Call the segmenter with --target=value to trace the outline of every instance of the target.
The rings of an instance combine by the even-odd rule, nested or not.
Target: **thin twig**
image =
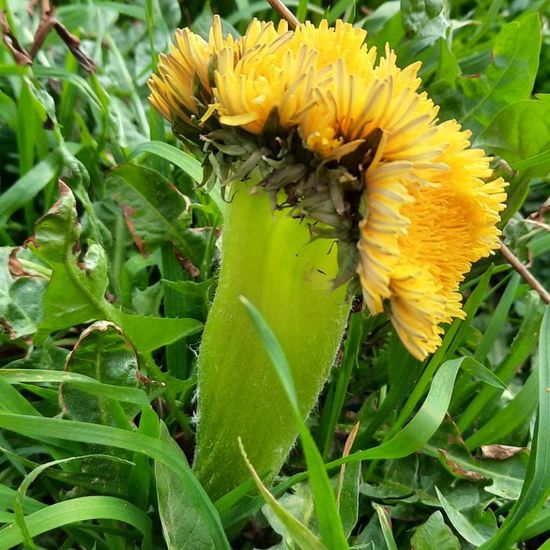
[[[55,19],[54,28],[59,36],[65,43],[83,69],[90,73],[95,72],[96,68],[95,62],[80,46],[80,39],[69,31],[59,20]]]
[[[521,276],[541,297],[545,303],[550,304],[550,294],[532,274],[521,262],[505,244],[501,240],[500,245],[500,250],[502,255]]]
[[[27,7],[27,14],[31,17],[33,16],[34,10],[38,2],[38,0],[30,0]]]
[[[35,58],[39,50],[42,46],[51,29],[53,28],[56,20],[53,11],[50,7],[47,11],[43,11],[41,16],[37,30],[35,34],[34,40],[30,50],[30,55],[33,60]]]
[[[28,65],[32,64],[32,59],[28,52],[18,43],[17,39],[11,30],[5,14],[1,9],[0,12],[0,36],[13,58],[18,65]]]
[[[279,13],[281,17],[287,21],[291,29],[293,30],[300,25],[299,21],[291,11],[285,6],[281,0],[268,0],[269,4]]]
[[[55,9],[50,5],[49,0],[42,0],[42,15],[40,21],[30,52],[31,59],[34,59],[52,29],[56,31],[58,35],[67,46],[84,70],[88,72],[95,72],[96,68],[95,61],[80,48],[80,42],[79,38],[72,34],[55,16]]]
[[[547,231],[550,232],[550,224],[545,223],[538,221],[535,219],[530,219],[528,218],[523,221],[528,224],[534,225]]]

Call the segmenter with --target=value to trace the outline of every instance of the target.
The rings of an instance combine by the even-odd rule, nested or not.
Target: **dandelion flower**
[[[366,46],[366,32],[338,20],[333,28],[324,21],[317,27],[308,22],[290,32],[285,24],[252,22],[243,38],[222,37],[220,21],[216,18],[208,43],[187,30],[179,32],[169,55],[161,58],[159,73],[150,80],[152,105],[168,120],[195,124],[199,117],[204,139],[221,152],[220,163],[232,165],[224,171],[244,176],[259,165],[263,174],[262,185],[272,194],[275,205],[314,220],[314,234],[337,239],[346,251],[361,284],[364,301],[372,315],[387,311],[396,330],[407,349],[420,360],[439,347],[444,324],[463,316],[459,285],[473,263],[497,249],[499,213],[505,206],[504,180],[491,178],[490,160],[481,150],[470,148],[469,135],[456,121],[439,121],[438,108],[420,87],[419,62],[400,69],[395,54],[388,46],[378,61],[376,49]],[[247,141],[251,147],[228,148]],[[252,150],[262,151],[251,158]]]

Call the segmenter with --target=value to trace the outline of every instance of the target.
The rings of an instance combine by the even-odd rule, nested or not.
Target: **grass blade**
[[[241,296],[242,302],[251,318],[272,363],[276,370],[282,385],[293,408],[306,459],[322,540],[328,548],[346,549],[348,546],[334,495],[326,469],[320,453],[309,431],[306,426],[300,410],[291,372],[284,353],[277,341],[275,336],[260,313],[250,301]]]
[[[388,550],[398,550],[392,531],[389,513],[386,508],[373,502],[373,506],[378,516],[385,543]]]
[[[203,175],[201,164],[197,159],[174,146],[158,141],[151,141],[142,143],[133,149],[129,155],[128,160],[134,159],[140,155],[146,153],[152,154],[168,161],[176,166],[192,178],[194,182],[201,183]]]
[[[550,439],[548,435],[550,431],[550,371],[550,306],[547,306],[544,315],[540,332],[538,361],[539,395],[539,400],[537,421],[526,479],[520,497],[495,536],[482,546],[483,550],[495,550],[511,544],[520,538],[521,534],[529,525],[550,494]]]
[[[30,383],[71,383],[72,386],[91,395],[100,396],[129,403],[145,406],[149,403],[147,396],[143,390],[135,388],[106,384],[99,382],[93,378],[82,374],[63,371],[55,371],[44,369],[0,369],[0,377],[11,384]]]
[[[268,490],[262,482],[249,460],[247,456],[241,440],[239,438],[239,445],[244,459],[258,489],[263,498],[287,530],[292,537],[293,541],[301,548],[305,550],[322,550],[327,548],[322,543],[311,531],[284,508],[278,502]]]
[[[144,512],[128,502],[119,498],[107,496],[89,496],[69,500],[57,503],[30,514],[25,518],[31,538],[46,532],[69,524],[88,520],[105,519],[121,521],[132,525],[140,531],[146,540],[150,539],[151,525],[150,520]],[[23,536],[16,525],[13,523],[0,530],[0,550],[7,550],[23,542]]]
[[[144,454],[164,464],[178,475],[186,492],[180,497],[187,499],[197,512],[197,519],[210,534],[212,541],[212,548],[226,550],[230,548],[217,512],[212,503],[191,471],[188,464],[180,450],[159,439],[121,429],[82,422],[45,418],[38,418],[20,415],[0,413],[0,427],[23,435],[41,441],[45,434],[53,435],[58,439],[110,446]],[[29,530],[32,534],[31,524],[28,520]]]

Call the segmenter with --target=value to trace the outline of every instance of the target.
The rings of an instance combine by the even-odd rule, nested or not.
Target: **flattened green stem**
[[[199,361],[198,400],[199,417],[194,471],[214,500],[250,477],[249,473],[240,453],[237,438],[241,437],[251,462],[259,473],[278,473],[297,436],[293,413],[275,372],[239,297],[246,296],[260,310],[284,349],[291,367],[302,412],[306,417],[314,405],[332,366],[344,331],[350,308],[344,288],[332,290],[331,283],[337,272],[336,247],[328,240],[311,241],[307,223],[290,218],[286,212],[272,212],[269,197],[263,193],[252,195],[243,184],[227,208],[222,243],[222,263],[218,289],[205,327]]]

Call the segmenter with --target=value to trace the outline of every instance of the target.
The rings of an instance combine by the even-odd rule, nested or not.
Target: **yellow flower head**
[[[442,325],[463,316],[459,285],[472,264],[498,247],[497,225],[506,197],[502,178],[491,179],[490,160],[482,150],[470,148],[469,135],[456,121],[438,121],[438,108],[420,88],[419,62],[402,69],[397,66],[395,54],[388,48],[378,61],[376,49],[366,47],[366,32],[341,21],[330,28],[325,20],[317,27],[307,22],[291,32],[283,22],[278,26],[253,20],[244,36],[238,39],[222,36],[220,20],[215,19],[208,43],[186,29],[178,32],[169,55],[160,57],[159,73],[150,79],[151,103],[168,121],[201,125],[207,141],[221,139],[222,163],[232,154],[226,146],[244,141],[255,143],[260,154],[251,157],[247,147],[235,149],[235,172],[241,176],[252,168],[251,159],[265,172],[264,186],[279,200],[282,192],[287,197],[282,204],[318,222],[312,230],[355,246],[347,247],[361,285],[365,304],[373,315],[388,310],[392,323],[408,351],[421,360],[441,344]]]

